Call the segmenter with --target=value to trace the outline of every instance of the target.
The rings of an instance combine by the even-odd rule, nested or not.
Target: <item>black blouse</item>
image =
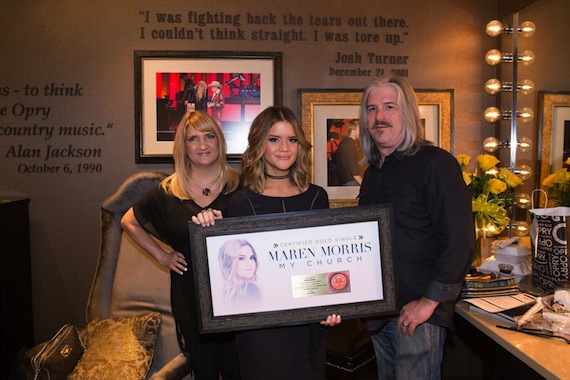
[[[139,224],[148,232],[160,240],[171,246],[175,250],[183,254],[188,264],[188,271],[181,275],[171,270],[171,301],[173,314],[176,319],[190,325],[197,326],[197,304],[194,285],[192,263],[190,251],[189,224],[192,217],[204,209],[209,208],[217,209],[223,212],[226,208],[231,195],[220,194],[211,204],[205,207],[201,207],[192,200],[182,200],[166,193],[161,188],[152,191],[143,199],[133,206],[135,216]]]
[[[310,184],[308,189],[304,192],[295,196],[285,197],[277,197],[260,195],[247,188],[243,188],[235,193],[231,199],[224,215],[229,217],[258,215],[318,209],[324,209],[329,207],[329,202],[327,193],[323,188],[313,184]]]

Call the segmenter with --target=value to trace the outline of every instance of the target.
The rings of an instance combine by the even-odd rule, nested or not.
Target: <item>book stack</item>
[[[487,273],[476,272],[471,274],[467,274],[461,290],[460,298],[471,298],[512,295],[520,292],[514,275],[509,275],[494,273]]]

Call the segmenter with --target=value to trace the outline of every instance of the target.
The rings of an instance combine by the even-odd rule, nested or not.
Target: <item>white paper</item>
[[[496,313],[500,312],[535,302],[536,297],[526,293],[515,294],[517,295],[503,296],[499,296],[475,298],[465,299],[464,301],[469,303],[485,311],[492,313]]]

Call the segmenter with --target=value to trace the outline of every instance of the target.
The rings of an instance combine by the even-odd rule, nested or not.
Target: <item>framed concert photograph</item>
[[[214,226],[204,227],[189,222],[193,270],[199,304],[199,328],[202,333],[229,331],[319,322],[331,314],[339,314],[348,319],[368,316],[392,314],[396,312],[392,233],[393,229],[392,207],[388,205],[351,207],[351,213],[339,208],[231,218],[217,220]]]
[[[299,113],[303,130],[313,145],[313,154],[312,181],[316,184],[325,188],[330,198],[331,207],[343,207],[356,205],[359,188],[357,184],[344,184],[338,169],[340,161],[344,158],[337,151],[344,139],[348,137],[351,123],[359,123],[359,113],[363,90],[355,89],[300,89],[298,93],[299,105]],[[453,124],[453,90],[432,90],[418,89],[415,94],[418,100],[420,115],[424,128],[424,138],[433,142],[437,146],[451,152]],[[352,144],[356,147],[358,160],[362,158],[363,154],[359,147],[359,142],[357,138]],[[360,173],[362,176],[368,166],[359,164]]]
[[[228,160],[239,162],[241,155],[247,146],[247,138],[251,122],[265,107],[282,104],[282,54],[278,52],[235,52],[213,51],[134,51],[135,69],[135,127],[136,163],[172,162],[173,140],[179,124],[185,113],[196,110],[208,113],[220,124],[226,140]]]

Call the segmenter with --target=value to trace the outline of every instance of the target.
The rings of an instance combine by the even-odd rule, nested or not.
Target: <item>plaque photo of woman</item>
[[[243,239],[233,239],[227,241],[221,246],[218,256],[224,282],[223,291],[223,297],[225,306],[236,311],[242,311],[251,307],[257,305],[261,302],[262,294],[257,281],[258,277],[259,260],[254,248],[249,242]]]

